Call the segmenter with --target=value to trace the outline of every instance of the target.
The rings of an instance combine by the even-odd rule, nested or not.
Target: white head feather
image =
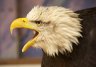
[[[58,56],[58,52],[62,53],[63,55],[66,51],[71,52],[72,52],[73,49],[72,44],[73,43],[75,43],[77,46],[78,42],[78,37],[80,37],[81,36],[80,31],[81,33],[81,28],[82,28],[80,23],[80,19],[78,18],[78,14],[77,14],[70,10],[62,7],[58,7],[56,6],[48,7],[37,6],[35,7],[27,14],[27,18],[31,21],[40,21],[42,22],[38,27],[41,32],[38,37],[35,44],[34,43],[34,47],[39,47],[43,49],[45,53],[46,53],[51,56],[55,56],[56,53]]]

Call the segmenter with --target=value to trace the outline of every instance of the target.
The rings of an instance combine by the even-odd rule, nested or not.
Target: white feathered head
[[[54,6],[50,7],[37,6],[35,7],[27,14],[26,18],[20,18],[15,20],[11,25],[10,29],[11,31],[16,28],[26,28],[31,29],[36,32],[35,33],[35,34],[33,39],[27,42],[23,48],[23,52],[29,48],[31,46],[42,48],[44,52],[51,56],[55,56],[57,53],[57,56],[59,52],[63,54],[67,51],[69,52],[73,52],[71,51],[73,50],[72,43],[78,44],[78,37],[80,37],[81,36],[80,31],[81,33],[81,28],[82,28],[80,23],[80,19],[78,18],[78,14],[75,13],[71,10],[61,7]]]

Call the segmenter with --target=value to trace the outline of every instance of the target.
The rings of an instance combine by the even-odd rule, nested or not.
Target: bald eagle
[[[40,6],[36,6],[27,14],[26,18],[19,18],[13,21],[10,27],[11,34],[13,30],[13,29],[20,28],[25,28],[30,29],[35,32],[34,37],[26,43],[22,50],[22,52],[26,51],[28,48],[32,46],[32,47],[41,48],[43,52],[42,65],[40,66],[45,67],[96,67],[96,38],[95,40],[96,34],[96,20],[92,17],[96,16],[96,10],[95,8],[87,9],[88,10],[83,10],[75,12],[69,9],[67,9],[63,7],[52,6],[48,7]],[[94,9],[95,11],[93,11]]]

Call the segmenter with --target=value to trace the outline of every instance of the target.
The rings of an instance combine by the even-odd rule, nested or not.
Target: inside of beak
[[[39,33],[37,25],[35,23],[29,22],[27,18],[21,18],[14,20],[11,25],[10,27],[10,31],[12,35],[12,31],[17,28],[22,28],[31,29],[31,30],[36,32],[33,38],[27,42],[24,46],[22,50],[22,52],[24,52],[33,45],[35,44],[33,43],[35,43]]]
[[[34,46],[35,41],[36,42],[39,32],[38,32],[34,30],[31,31],[34,32],[33,37],[33,38],[26,43],[22,49],[22,52],[28,51],[26,50],[29,49],[33,44]]]

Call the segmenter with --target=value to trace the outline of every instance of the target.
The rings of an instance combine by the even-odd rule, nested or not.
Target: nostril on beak
[[[25,24],[25,20],[21,20],[24,22]]]

